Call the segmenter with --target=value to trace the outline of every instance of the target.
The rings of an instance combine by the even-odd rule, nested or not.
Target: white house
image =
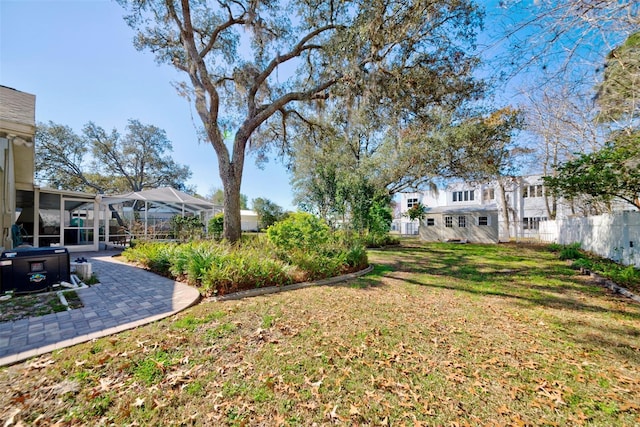
[[[546,220],[549,216],[546,197],[541,175],[531,175],[505,180],[503,184],[504,194],[497,182],[479,184],[475,183],[457,182],[437,191],[402,193],[398,212],[392,228],[402,234],[419,235],[424,241],[464,241],[484,243],[506,241],[512,238],[528,238],[537,237],[540,222]],[[416,220],[412,221],[405,215],[408,210],[419,202],[427,208],[425,216],[421,221]]]

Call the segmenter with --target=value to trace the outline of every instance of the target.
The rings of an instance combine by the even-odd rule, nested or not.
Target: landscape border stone
[[[216,302],[234,300],[283,292],[306,288],[313,286],[330,285],[359,277],[369,273],[375,268],[371,263],[367,268],[353,273],[315,281],[298,283],[282,286],[275,286],[260,288],[245,290],[225,295],[207,298],[206,301]]]
[[[617,284],[611,280],[603,277],[594,272],[590,271],[585,271],[585,273],[590,275],[590,276],[597,284],[601,285],[614,292],[622,295],[631,299],[636,302],[640,303],[640,296],[636,295],[625,288]]]

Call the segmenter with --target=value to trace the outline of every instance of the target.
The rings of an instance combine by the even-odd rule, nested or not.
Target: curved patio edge
[[[100,338],[136,328],[174,315],[198,303],[202,298],[198,289],[179,282],[173,281],[174,290],[173,309],[125,323],[84,334],[78,335],[52,343],[0,357],[0,366],[6,366],[22,362],[28,359]],[[368,267],[357,272],[316,281],[298,283],[284,286],[260,288],[242,291],[218,297],[208,298],[209,301],[222,301],[233,300],[295,290],[313,286],[332,285],[362,276],[372,271],[375,266],[369,265]],[[112,262],[120,262],[115,260],[108,260]]]
[[[175,309],[147,317],[134,321],[107,328],[87,334],[77,336],[54,343],[13,354],[0,358],[0,367],[10,365],[24,361],[28,359],[100,338],[136,328],[174,315],[198,303],[201,298],[199,291],[195,288],[179,282],[174,282],[175,292],[180,294],[178,299],[173,301]]]
[[[245,290],[217,297],[206,298],[207,301],[217,302],[242,299],[252,297],[295,290],[313,286],[330,285],[342,282],[362,276],[371,272],[374,268],[373,264],[370,264],[369,266],[362,270],[356,272],[330,278],[315,281],[298,283],[282,286],[275,286]]]

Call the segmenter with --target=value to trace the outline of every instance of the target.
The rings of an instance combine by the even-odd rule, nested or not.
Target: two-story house
[[[547,220],[547,200],[540,175],[504,179],[501,186],[498,182],[475,184],[462,182],[454,183],[441,190],[401,194],[399,216],[394,221],[393,228],[403,234],[419,234],[421,239],[428,241],[462,241],[488,243],[507,241],[512,238],[529,238],[536,237],[540,221]],[[426,213],[423,219],[411,221],[406,215],[407,210],[419,203],[426,207]]]

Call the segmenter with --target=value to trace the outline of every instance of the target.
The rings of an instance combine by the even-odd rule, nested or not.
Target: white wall
[[[599,255],[627,265],[633,265],[640,268],[640,212],[629,211],[588,217],[570,218],[553,221],[540,222],[540,240],[562,244],[581,243],[581,248]]]
[[[421,222],[419,231],[420,237],[423,241],[431,242],[455,240],[462,240],[472,243],[498,243],[498,217],[497,212],[489,212],[480,211],[476,212],[456,213],[437,213],[427,214]],[[458,227],[458,218],[463,215],[466,219],[466,227]],[[452,227],[445,227],[445,217],[452,216]],[[487,225],[479,225],[479,217],[487,217]],[[427,225],[428,218],[433,220],[433,225]]]

